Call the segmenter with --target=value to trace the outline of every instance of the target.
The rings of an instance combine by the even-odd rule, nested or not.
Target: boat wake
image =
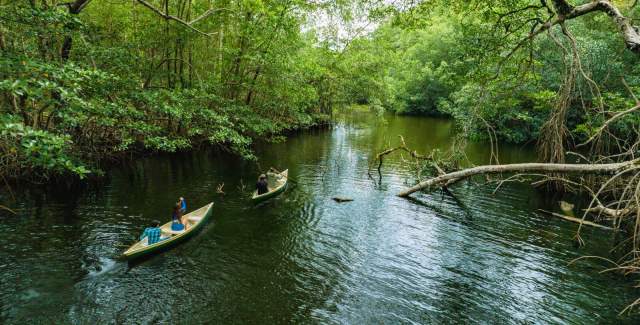
[[[114,269],[116,265],[116,261],[115,260],[104,257],[99,257],[98,263],[93,270],[90,270],[88,276],[90,277],[94,277],[99,276],[110,271]]]

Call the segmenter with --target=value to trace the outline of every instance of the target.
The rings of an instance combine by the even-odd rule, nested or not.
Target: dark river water
[[[408,167],[399,154],[386,160],[380,180],[366,175],[372,154],[404,136],[409,146],[422,152],[450,146],[454,130],[448,120],[355,113],[340,117],[334,128],[300,133],[279,144],[260,144],[256,149],[262,167],[288,168],[294,181],[283,195],[256,207],[247,201],[258,173],[257,165],[226,154],[207,152],[141,159],[112,172],[108,183],[95,189],[72,192],[16,188],[1,195],[0,202],[18,211],[18,215],[0,213],[0,323],[60,323],[83,324],[122,323],[253,323],[393,324],[402,323],[568,323],[573,324],[638,323],[638,317],[617,314],[639,296],[631,281],[610,273],[598,273],[608,265],[592,260],[568,266],[568,261],[583,255],[607,255],[613,244],[613,234],[603,230],[585,229],[586,247],[576,248],[572,240],[577,224],[540,215],[536,209],[553,209],[558,204],[525,185],[507,184],[493,196],[494,185],[464,182],[451,187],[455,197],[436,191],[407,200],[394,195],[412,181]],[[202,232],[189,241],[169,251],[131,265],[117,258],[152,219],[169,220],[172,204],[183,195],[192,209],[215,201],[213,216]],[[501,146],[501,163],[535,159],[531,148]],[[470,144],[467,154],[474,163],[487,162],[489,155],[487,144]],[[351,197],[355,201],[339,204],[330,199],[335,196]],[[218,184],[224,184],[224,196],[215,192]]]

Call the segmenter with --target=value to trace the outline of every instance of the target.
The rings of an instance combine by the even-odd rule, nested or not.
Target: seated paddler
[[[150,227],[145,228],[144,233],[140,236],[140,240],[143,240],[145,238],[149,239],[148,240],[147,242],[149,246],[150,245],[158,242],[162,240],[161,235],[161,230],[159,226],[160,225],[158,221],[153,221]]]
[[[260,195],[268,192],[269,191],[268,186],[267,176],[265,174],[261,174],[259,177],[257,184],[256,182],[256,187],[258,195]]]

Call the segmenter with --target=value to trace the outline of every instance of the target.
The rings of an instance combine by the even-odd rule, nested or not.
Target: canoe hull
[[[280,194],[285,191],[286,188],[288,184],[285,184],[285,185],[274,191],[270,192],[267,193],[258,197],[252,197],[252,202],[257,203],[258,203],[262,202],[279,195]]]
[[[122,256],[125,260],[129,260],[129,261],[149,256],[165,251],[174,247],[184,242],[192,237],[201,231],[204,226],[210,218],[212,214],[212,207],[210,207],[202,218],[202,219],[198,224],[194,226],[195,228],[183,235],[177,238],[173,239],[167,239],[160,242],[147,249],[139,251],[129,254],[126,251]]]
[[[288,169],[280,173],[284,178],[284,184],[274,190],[267,193],[261,195],[257,195],[257,191],[254,191],[254,195],[252,196],[251,201],[254,203],[259,203],[265,201],[274,197],[277,196],[285,191],[288,185]]]

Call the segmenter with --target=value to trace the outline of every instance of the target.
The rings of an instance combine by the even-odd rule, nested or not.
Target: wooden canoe
[[[213,202],[203,207],[189,213],[184,216],[187,220],[187,229],[182,231],[176,232],[171,230],[172,221],[169,222],[161,226],[161,238],[165,238],[156,243],[149,245],[147,239],[147,238],[137,242],[127,249],[123,254],[123,258],[128,259],[132,259],[157,253],[174,246],[184,241],[192,236],[202,229],[212,214],[212,210]]]
[[[288,169],[283,171],[279,174],[268,172],[267,176],[269,184],[269,192],[259,195],[256,189],[253,193],[252,201],[256,203],[261,202],[276,196],[281,193],[285,190],[288,182]]]

